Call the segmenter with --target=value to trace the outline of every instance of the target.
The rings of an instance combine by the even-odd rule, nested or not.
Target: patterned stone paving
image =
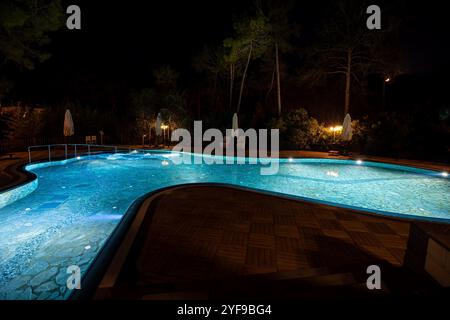
[[[67,299],[70,294],[66,286],[67,276],[67,266],[74,265],[78,265],[83,273],[86,271],[90,262],[98,251],[111,231],[114,225],[104,225],[100,228],[92,229],[93,231],[89,233],[84,228],[73,227],[63,232],[55,231],[57,235],[51,244],[44,241],[35,253],[36,262],[31,265],[24,266],[24,270],[20,276],[15,276],[13,280],[7,283],[7,285],[0,287],[0,300],[8,299],[9,300],[58,300]],[[76,249],[66,244],[74,242],[89,243],[88,247],[80,246]]]

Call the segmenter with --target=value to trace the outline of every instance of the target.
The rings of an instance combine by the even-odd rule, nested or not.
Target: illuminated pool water
[[[70,293],[66,288],[66,268],[71,265],[78,265],[84,273],[96,255],[134,200],[152,190],[187,183],[222,183],[263,190],[345,206],[355,207],[382,214],[411,216],[423,219],[435,219],[450,223],[450,180],[436,172],[399,166],[375,163],[358,164],[349,160],[327,160],[321,159],[281,160],[278,174],[270,176],[260,176],[260,165],[199,165],[187,164],[175,165],[172,160],[180,154],[152,152],[147,154],[126,154],[100,155],[66,161],[32,165],[27,168],[38,176],[38,180],[1,195],[0,204],[5,206],[0,209],[0,299],[66,299]]]

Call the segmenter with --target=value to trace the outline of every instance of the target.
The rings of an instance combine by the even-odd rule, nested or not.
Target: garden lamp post
[[[336,138],[336,132],[341,132],[343,128],[343,127],[339,125],[340,126],[331,126],[329,129],[329,131],[333,133],[333,143],[335,142]]]
[[[162,123],[161,128],[163,131],[163,144],[164,144],[166,136],[166,130],[168,129],[168,125],[163,124]]]

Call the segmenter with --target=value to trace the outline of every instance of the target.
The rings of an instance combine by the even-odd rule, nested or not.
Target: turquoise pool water
[[[0,299],[66,299],[70,293],[66,286],[66,267],[76,264],[84,272],[135,199],[153,190],[186,183],[223,183],[273,192],[393,215],[405,215],[425,219],[431,218],[450,222],[450,179],[444,177],[437,172],[377,163],[358,163],[348,160],[324,160],[317,159],[281,160],[278,174],[267,176],[260,175],[260,165],[213,165],[173,164],[174,157],[180,157],[179,153],[147,152],[148,153],[106,154],[58,162],[31,165],[27,168],[38,176],[37,181],[2,194],[0,213]]]

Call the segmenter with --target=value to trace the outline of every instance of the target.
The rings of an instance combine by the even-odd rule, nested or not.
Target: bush
[[[408,113],[389,112],[381,114],[375,118],[371,119],[365,117],[360,121],[353,121],[353,130],[354,134],[351,142],[353,149],[365,154],[394,157],[399,157],[423,159],[440,159],[445,160],[449,158],[449,153],[450,129],[447,119],[440,119],[437,114],[429,113],[419,113],[412,111]]]
[[[273,118],[269,123],[269,128],[276,128],[280,130],[280,147],[283,149],[300,149],[309,150],[318,145],[324,145],[328,139],[325,128],[314,118],[310,117],[305,109],[301,108],[297,109],[286,113],[279,118]]]

